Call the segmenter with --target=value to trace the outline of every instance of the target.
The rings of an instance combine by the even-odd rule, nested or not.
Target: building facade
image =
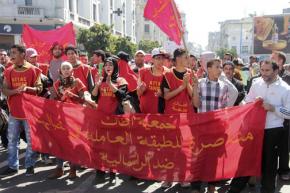
[[[158,41],[161,45],[167,40],[167,36],[152,22],[151,21],[144,18],[144,11],[147,1],[148,0],[136,0],[136,21],[138,21],[136,24],[136,41],[138,44],[141,40],[145,40]]]
[[[220,49],[220,44],[221,46],[220,40],[221,42],[221,36],[220,32],[209,32],[208,37],[208,41],[207,50],[210,51],[215,52]]]
[[[130,38],[132,42],[136,43],[136,35],[135,37],[136,31],[135,33],[136,27],[136,9],[135,0],[100,0],[99,22],[113,27],[113,34],[118,35],[124,37],[128,37]]]
[[[254,39],[253,33],[254,35],[253,26],[254,26],[252,17],[248,18],[244,18],[239,20],[227,20],[223,22],[220,22],[220,47],[223,48],[232,49],[236,50],[237,53],[239,57],[243,59],[244,61],[248,61],[249,56],[253,53],[253,37]]]
[[[28,24],[36,29],[45,30],[54,29],[69,22],[73,22],[76,30],[79,28],[87,28],[97,23],[101,23],[113,26],[113,34],[125,37],[130,37],[133,42],[136,42],[135,31],[135,0],[51,0],[47,1],[39,0],[0,0],[0,47],[8,49],[13,44],[21,42],[22,24]]]

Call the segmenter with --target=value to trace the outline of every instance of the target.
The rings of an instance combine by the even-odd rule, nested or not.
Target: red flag
[[[44,99],[36,96],[24,95],[23,100],[23,107],[31,130],[32,147],[35,151],[49,154],[76,164],[104,170],[109,169],[132,176],[145,179],[153,179],[159,181],[215,181],[242,176],[260,176],[263,136],[266,116],[261,101],[241,106],[199,114],[180,114],[169,115],[147,114],[136,114],[120,116],[107,116],[96,110],[79,105]]]
[[[25,44],[27,48],[31,47],[37,50],[39,56],[38,57],[38,61],[41,62],[47,63],[51,60],[51,55],[49,50],[54,42],[58,42],[65,47],[65,46],[70,45],[76,45],[75,36],[75,34],[73,28],[73,24],[70,22],[62,27],[57,29],[46,31],[35,30],[28,25],[23,25],[22,39]]]
[[[168,35],[170,39],[177,43],[179,46],[181,43],[182,35],[183,31],[182,24],[178,10],[174,1],[175,0],[148,0],[144,12],[144,17],[154,22],[162,31]]]
[[[128,83],[128,91],[131,92],[135,91],[137,88],[137,78],[136,74],[132,71],[128,64],[129,63],[124,60],[120,59],[121,60],[118,60],[119,73],[120,77],[121,77],[125,78]]]

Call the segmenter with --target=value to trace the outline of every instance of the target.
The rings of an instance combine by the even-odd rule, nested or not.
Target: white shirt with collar
[[[274,106],[276,111],[272,112],[268,111],[267,113],[266,120],[266,124],[265,129],[277,128],[278,127],[283,127],[284,118],[285,119],[290,119],[290,87],[279,77],[278,76],[276,81],[268,85],[262,78],[263,77],[258,77],[255,81],[251,87],[249,92],[247,96],[246,97],[245,102],[250,102],[255,101],[258,97],[262,98],[265,102],[270,104]]]
[[[228,105],[226,106],[229,106],[227,107],[234,106],[234,104],[238,96],[238,91],[234,85],[227,79],[224,73],[223,72],[219,78],[220,82],[221,81],[228,86]]]

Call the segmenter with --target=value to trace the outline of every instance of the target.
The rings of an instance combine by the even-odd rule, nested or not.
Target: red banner
[[[47,153],[68,161],[91,168],[96,168],[104,170],[109,169],[138,178],[171,181],[191,181],[195,180],[212,181],[231,178],[235,176],[260,176],[261,154],[266,113],[259,102],[212,112],[190,115],[185,114],[177,115],[161,115],[139,114],[124,116],[105,116],[96,110],[73,104],[68,104],[24,94],[23,102],[26,115],[31,128],[32,146],[35,151]]]
[[[183,30],[181,19],[178,10],[174,1],[175,0],[148,0],[146,6],[144,10],[144,17],[154,22],[164,33],[168,35],[170,39],[177,43],[179,46],[181,43],[181,41]]]
[[[27,49],[28,48],[33,48],[37,50],[39,56],[38,57],[38,61],[41,62],[48,63],[51,59],[51,55],[49,50],[54,42],[58,42],[65,47],[68,45],[76,45],[75,36],[72,23],[68,23],[62,27],[54,30],[44,31],[36,30],[32,28],[27,25],[23,25],[22,39]]]
[[[125,78],[128,83],[128,91],[131,92],[135,91],[137,88],[137,76],[130,68],[128,62],[125,61],[121,59],[118,61],[119,73],[120,77],[121,77]]]

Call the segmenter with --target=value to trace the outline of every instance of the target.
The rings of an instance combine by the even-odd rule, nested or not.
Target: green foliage
[[[120,37],[112,35],[112,26],[108,26],[104,24],[95,24],[95,25],[91,27],[88,29],[80,29],[77,35],[77,40],[78,44],[82,44],[83,45],[85,50],[91,55],[92,54],[94,50],[101,49],[116,54],[120,51],[122,51],[126,52],[132,56],[135,52],[137,48],[136,44],[132,43],[128,37]]]
[[[133,56],[136,51],[137,47],[136,44],[132,43],[130,38],[128,37],[116,37],[114,42],[115,48],[114,52],[116,55],[119,51],[123,51],[127,53],[131,56]]]
[[[138,49],[141,50],[142,50],[147,53],[150,53],[151,52],[153,48],[159,47],[161,46],[158,41],[145,40],[141,40],[138,45]]]
[[[234,56],[232,57],[237,57],[237,54],[236,49],[231,48],[233,49],[221,48],[220,49],[216,51],[217,56],[219,56],[219,58],[223,59],[224,54],[226,53],[230,53]]]

